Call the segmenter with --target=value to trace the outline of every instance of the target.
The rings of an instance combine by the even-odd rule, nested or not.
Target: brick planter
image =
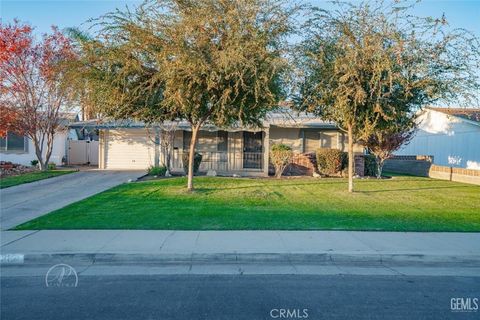
[[[37,168],[25,166],[18,164],[7,162],[2,161],[1,163],[0,161],[0,177],[12,176],[35,171],[37,170]]]
[[[303,153],[301,154],[294,154],[292,162],[284,171],[284,175],[289,176],[306,176],[304,175],[312,176],[314,171],[316,173],[316,158],[315,153]]]
[[[1,166],[0,164],[0,168],[6,170],[12,169],[14,167],[13,164],[2,164]]]

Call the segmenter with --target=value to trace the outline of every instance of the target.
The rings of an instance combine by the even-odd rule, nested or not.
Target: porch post
[[[99,159],[98,163],[99,169],[105,169],[105,156],[108,151],[107,152],[108,140],[108,136],[109,130],[107,129],[102,129],[100,130],[99,131]]]
[[[269,131],[270,127],[266,127],[264,131],[264,138],[263,136],[264,141],[263,144],[264,148],[263,153],[263,170],[264,176],[268,177],[269,165],[269,149],[270,151],[269,142]]]

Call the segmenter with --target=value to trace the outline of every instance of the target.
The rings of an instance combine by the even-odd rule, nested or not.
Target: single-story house
[[[347,147],[347,136],[333,123],[324,121],[309,114],[294,114],[286,110],[279,110],[268,114],[263,122],[262,126],[258,128],[237,127],[221,128],[211,125],[205,125],[201,129],[196,150],[203,156],[199,172],[205,172],[213,170],[222,175],[263,176],[268,175],[269,165],[268,152],[272,144],[281,143],[288,145],[298,154],[310,153],[321,147],[328,148],[335,148],[346,151]],[[159,148],[155,141],[152,129],[147,129],[143,123],[134,121],[112,121],[90,120],[71,124],[70,128],[77,129],[94,128],[99,130],[99,141],[98,164],[100,169],[146,169],[154,164],[154,157]],[[190,125],[186,122],[180,122],[176,127],[171,165],[173,173],[184,173],[182,155],[188,151],[191,137]],[[355,153],[363,153],[363,147],[355,144]]]
[[[5,161],[30,166],[32,161],[37,159],[33,142],[30,138],[9,132],[8,132],[5,138],[0,137],[0,161]],[[65,127],[65,129],[58,132],[54,137],[52,154],[51,155],[50,161],[58,165],[62,165],[62,160],[66,160],[68,149],[68,140],[78,140],[78,135],[76,130],[66,127],[69,123],[78,121],[78,114],[66,113],[62,117],[62,122]],[[46,151],[46,146],[44,146],[44,155]]]
[[[478,109],[456,108],[436,108],[430,107],[422,110],[418,117],[418,129],[411,141],[406,145],[396,152],[396,155],[422,155],[433,156],[433,163],[438,165],[471,169],[480,169],[480,112]]]

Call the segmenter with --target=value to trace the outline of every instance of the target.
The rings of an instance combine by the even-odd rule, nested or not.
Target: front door
[[[263,147],[262,132],[248,132],[244,131],[243,134],[243,169],[262,169],[263,165]]]

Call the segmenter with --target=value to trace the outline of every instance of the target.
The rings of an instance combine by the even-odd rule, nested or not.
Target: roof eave
[[[447,113],[440,110],[436,110],[435,108],[425,108],[426,111],[432,111],[436,112],[441,113],[448,116],[453,117],[464,122],[477,126],[480,126],[480,122],[472,120],[462,117],[452,114]]]

